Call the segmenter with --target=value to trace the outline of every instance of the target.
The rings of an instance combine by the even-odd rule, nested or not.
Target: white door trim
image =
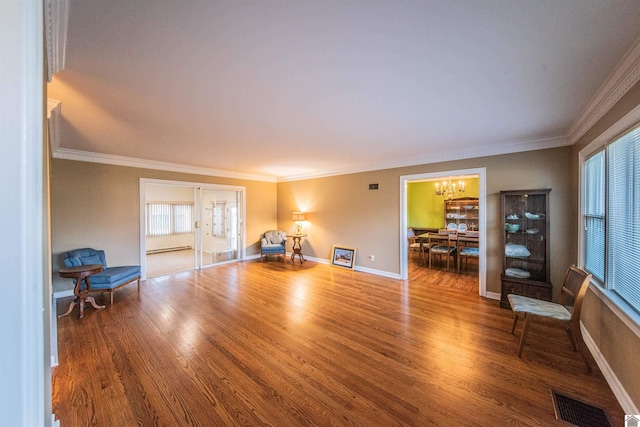
[[[140,217],[140,249],[141,279],[146,280],[146,217],[145,213],[146,189],[146,184],[156,184],[191,187],[197,189],[204,189],[228,191],[234,191],[240,193],[240,220],[239,228],[241,232],[241,237],[238,242],[239,246],[239,260],[244,260],[246,255],[246,232],[245,228],[246,218],[246,187],[229,185],[204,183],[182,181],[140,178],[140,203],[139,207]],[[195,209],[199,213],[199,204]]]
[[[479,180],[479,220],[480,242],[479,273],[479,295],[483,297],[487,297],[486,288],[486,168],[482,168],[464,169],[400,176],[400,276],[402,280],[407,280],[408,276],[407,211],[407,185],[409,182],[429,179],[434,179],[453,176],[473,175],[477,175]]]

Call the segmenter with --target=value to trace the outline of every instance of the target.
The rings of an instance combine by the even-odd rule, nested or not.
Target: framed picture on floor
[[[356,249],[337,245],[333,245],[331,253],[331,265],[334,266],[351,269],[353,270],[355,266]]]

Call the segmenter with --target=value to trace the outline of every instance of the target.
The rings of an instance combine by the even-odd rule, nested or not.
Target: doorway
[[[429,181],[440,181],[447,178],[454,177],[474,177],[478,179],[478,221],[477,225],[480,236],[479,248],[480,256],[478,262],[478,291],[480,296],[486,296],[486,168],[478,168],[474,169],[456,170],[412,175],[400,176],[400,183],[401,187],[400,192],[401,196],[400,217],[400,245],[401,251],[400,273],[401,279],[408,280],[408,238],[407,234],[408,222],[408,189],[410,183]]]
[[[245,187],[161,180],[140,179],[140,223],[141,273],[143,279],[171,274],[182,271],[205,268],[220,263],[237,261],[244,258],[244,213]]]

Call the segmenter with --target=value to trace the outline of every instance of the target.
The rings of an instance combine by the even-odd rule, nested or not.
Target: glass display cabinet
[[[510,307],[507,297],[508,294],[516,294],[551,301],[552,295],[552,285],[550,281],[549,244],[549,199],[550,189],[501,191],[501,201],[503,268],[501,279],[501,293],[500,306],[504,308]]]

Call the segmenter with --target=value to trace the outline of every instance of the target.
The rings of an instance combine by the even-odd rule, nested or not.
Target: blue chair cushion
[[[120,266],[116,267],[105,268],[102,272],[90,276],[91,285],[93,289],[112,289],[120,285],[131,281],[140,277],[140,266]]]
[[[456,248],[455,246],[437,245],[430,248],[430,252],[441,254],[452,253]]]
[[[285,253],[285,246],[282,244],[263,244],[261,248],[263,254],[284,253]]]
[[[140,266],[127,266],[107,267],[105,253],[103,250],[97,250],[90,248],[83,248],[70,251],[64,254],[63,259],[66,266],[71,267],[93,264],[101,264],[104,268],[102,272],[90,276],[90,281],[93,289],[100,290],[116,288],[121,285],[132,281],[139,278],[141,274],[141,270]]]
[[[475,247],[462,247],[464,248],[460,248],[459,254],[463,256],[467,256],[471,257],[476,256],[474,257],[479,257],[479,248]]]
[[[102,261],[98,255],[90,255],[92,256],[82,257],[81,258],[82,265],[96,264],[100,264],[104,265]]]
[[[102,264],[106,269],[107,265],[104,251],[90,248],[83,248],[70,251],[64,254],[63,260],[67,268],[81,266],[81,265],[98,264]]]

